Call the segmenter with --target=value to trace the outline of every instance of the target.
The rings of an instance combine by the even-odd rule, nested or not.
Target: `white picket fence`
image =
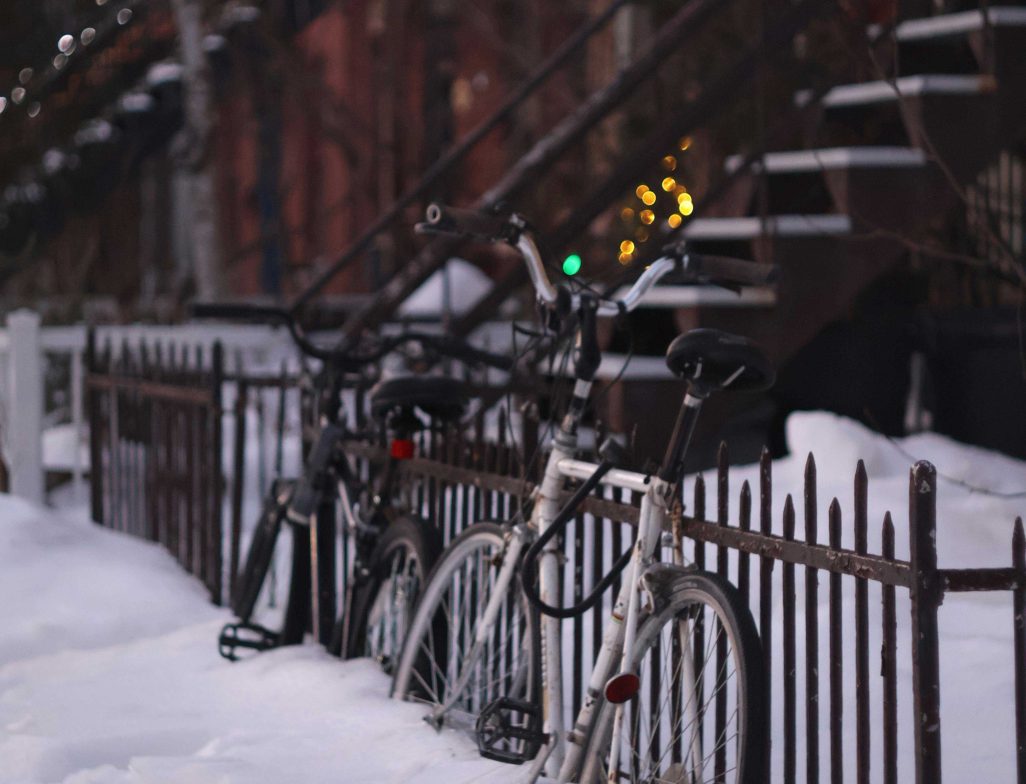
[[[18,310],[8,316],[5,328],[0,329],[0,447],[9,470],[12,494],[40,503],[45,500],[45,471],[49,468],[70,471],[75,500],[85,500],[85,479],[88,473],[88,428],[84,404],[85,354],[88,330],[85,325],[41,327],[39,315],[29,310]],[[155,348],[158,344],[210,348],[215,341],[222,342],[230,370],[278,369],[284,360],[295,361],[295,350],[285,329],[263,326],[186,324],[171,326],[130,325],[102,326],[96,328],[97,346],[102,347],[109,343],[116,353],[125,345]],[[59,459],[44,454],[43,441],[47,425],[54,425],[45,409],[47,366],[51,362],[67,362],[70,367],[63,396],[69,403],[62,427],[71,431],[73,444],[70,449],[58,449]]]

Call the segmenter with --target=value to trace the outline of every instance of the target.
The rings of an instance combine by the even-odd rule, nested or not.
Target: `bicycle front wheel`
[[[232,610],[241,622],[262,627],[275,635],[274,645],[294,644],[301,641],[308,620],[304,605],[309,599],[309,542],[307,529],[288,525],[285,520],[288,502],[295,483],[290,481],[276,481],[265,500],[261,515],[253,531],[244,565],[237,579],[231,603]]]
[[[683,784],[756,784],[763,780],[766,745],[766,704],[761,647],[755,626],[736,589],[716,574],[698,572],[679,576],[672,584],[666,605],[641,623],[630,659],[633,671],[640,676],[641,690],[625,704],[617,738],[613,737],[616,706],[607,702],[597,715],[580,780],[589,784],[611,780],[631,782],[679,782]],[[617,771],[613,779],[609,775],[613,744],[617,744]]]
[[[516,577],[510,585],[497,617],[480,644],[476,645],[485,609],[493,595],[503,553],[505,529],[496,523],[475,523],[454,540],[431,572],[414,614],[393,681],[393,697],[420,702],[432,707],[434,723],[473,732],[477,718],[485,707],[499,696],[532,703],[537,699],[540,670],[537,615],[527,603]]]
[[[366,656],[376,659],[388,673],[392,673],[408,629],[415,605],[441,547],[437,531],[425,521],[403,516],[390,522],[376,545],[369,562],[367,579],[356,593],[352,613],[352,629],[348,643],[347,658]]]

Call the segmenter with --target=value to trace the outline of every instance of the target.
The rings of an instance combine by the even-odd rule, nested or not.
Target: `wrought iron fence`
[[[907,559],[896,558],[896,531],[890,512],[879,523],[879,539],[870,535],[868,478],[861,462],[854,475],[854,506],[846,511],[835,498],[822,526],[814,460],[808,459],[799,505],[789,495],[777,512],[769,453],[762,456],[756,493],[747,481],[732,491],[727,448],[720,449],[713,493],[699,476],[689,490],[682,528],[687,538],[686,558],[729,579],[742,592],[761,633],[776,746],[767,764],[766,781],[871,781],[898,782],[914,771],[916,782],[942,782],[938,610],[946,595],[966,591],[1011,592],[1017,782],[1026,784],[1026,543],[1021,520],[1015,521],[1009,567],[980,569],[940,569],[936,561],[936,473],[929,463],[916,463],[910,472]],[[93,516],[100,523],[159,541],[221,601],[244,544],[246,418],[253,416],[252,395],[265,394],[279,399],[274,415],[284,410],[282,395],[296,387],[296,377],[287,373],[257,379],[224,372],[223,352],[215,347],[208,358],[175,352],[115,358],[91,345],[88,356],[89,415],[92,428]],[[476,521],[510,519],[533,488],[544,432],[534,417],[500,406],[477,415],[465,429],[427,429],[419,435],[417,456],[400,464],[410,509],[440,528],[446,542]],[[580,601],[630,543],[640,500],[627,491],[608,491],[590,498],[567,528],[563,543],[562,601]],[[592,612],[564,622],[567,711],[577,712],[617,585]],[[384,432],[377,438],[349,443],[348,452],[368,479],[388,457]],[[225,504],[221,466],[222,416],[233,413],[237,427],[222,465],[229,466],[230,503]],[[341,591],[350,572],[345,546],[339,546],[338,579],[327,582]],[[899,747],[911,720],[913,743]],[[910,623],[899,625],[899,608],[909,610]],[[354,395],[353,408],[363,412],[363,394]],[[222,387],[235,389],[230,408]],[[845,727],[854,725],[854,743],[846,739]],[[226,507],[230,510],[230,525],[222,525]]]

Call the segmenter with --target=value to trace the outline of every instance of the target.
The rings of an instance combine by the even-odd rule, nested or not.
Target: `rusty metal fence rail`
[[[133,351],[126,343],[116,353],[109,343],[100,351],[91,333],[86,352],[90,455],[91,515],[94,522],[161,543],[187,571],[203,580],[215,603],[222,602],[222,520],[223,476],[219,466],[222,443],[221,401],[224,361],[222,346],[216,342],[210,350],[158,346],[151,354],[144,345]]]

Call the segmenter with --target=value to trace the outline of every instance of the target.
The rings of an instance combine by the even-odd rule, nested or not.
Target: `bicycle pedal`
[[[479,752],[485,758],[511,764],[522,764],[535,758],[540,748],[549,741],[549,735],[542,731],[542,715],[539,706],[525,701],[502,697],[488,704],[478,717],[475,729]]]
[[[218,640],[218,650],[221,656],[231,661],[238,661],[237,649],[262,651],[278,646],[278,635],[263,627],[256,624],[240,622],[226,624],[221,630]]]

